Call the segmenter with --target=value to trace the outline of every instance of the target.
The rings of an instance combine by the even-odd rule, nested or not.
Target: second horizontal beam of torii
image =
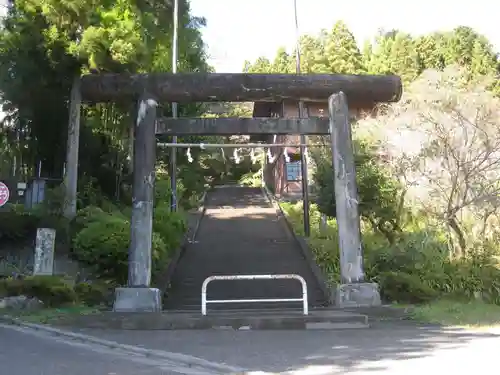
[[[402,93],[402,85],[400,77],[393,75],[348,75],[326,74],[258,74],[236,73],[180,73],[118,74],[87,74],[81,78],[81,87],[82,99],[87,102],[104,102],[130,100],[135,100],[145,92],[160,103],[175,102],[181,103],[200,102],[279,102],[285,100],[313,102],[326,102],[330,95],[341,91],[346,94],[351,108],[361,105],[369,105],[380,102],[398,102]]]
[[[164,117],[158,119],[156,125],[156,134],[179,135],[246,135],[269,134],[299,134],[314,135],[329,134],[329,119],[325,117],[293,118],[172,118]]]

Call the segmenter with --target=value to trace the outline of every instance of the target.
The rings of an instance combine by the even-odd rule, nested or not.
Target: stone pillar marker
[[[336,294],[336,305],[342,307],[375,306],[381,304],[380,296],[377,284],[364,282],[363,259],[361,237],[358,195],[357,188],[351,127],[349,121],[349,110],[346,96],[342,91],[330,96],[328,102],[329,110],[330,130],[332,149],[336,210],[339,239],[341,282],[337,287]]]
[[[37,230],[35,246],[35,251],[33,269],[33,275],[53,275],[54,267],[54,250],[55,246],[56,230],[51,228],[38,228]]]
[[[321,214],[320,219],[319,225],[319,229],[320,233],[324,233],[326,230],[328,226],[327,220],[327,216],[325,214]]]
[[[134,154],[133,162],[134,167],[131,230],[128,266],[128,287],[117,288],[115,294],[114,311],[121,312],[150,312],[161,311],[161,293],[159,289],[150,288],[152,263],[152,228],[155,172],[156,150],[156,138],[155,131],[157,102],[149,95],[143,94],[139,101],[137,122],[135,127]]]

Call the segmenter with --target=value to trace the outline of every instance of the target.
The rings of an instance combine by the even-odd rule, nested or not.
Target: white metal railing
[[[201,295],[201,309],[202,315],[207,315],[207,303],[238,303],[271,302],[303,302],[303,315],[308,315],[308,300],[307,285],[305,279],[299,275],[293,274],[277,274],[275,275],[235,275],[213,276],[207,277],[202,284]],[[290,298],[268,299],[247,299],[225,300],[207,300],[207,288],[209,283],[216,280],[223,280],[227,281],[234,280],[275,280],[278,279],[292,279],[297,280],[301,283],[302,289],[302,298]]]

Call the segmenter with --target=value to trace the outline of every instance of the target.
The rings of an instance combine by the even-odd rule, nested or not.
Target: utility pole
[[[170,165],[171,193],[171,211],[173,212],[177,211],[177,149],[174,145],[171,150]],[[173,24],[172,57],[172,71],[175,75],[177,73],[178,51],[178,12],[179,14],[178,5],[178,0],[174,0],[173,17]],[[178,118],[178,103],[174,102],[172,104],[172,118]],[[177,143],[177,137],[175,134],[172,138],[172,143]]]
[[[303,207],[304,225],[304,232],[306,237],[310,236],[309,202],[308,173],[306,151],[306,147],[302,145],[306,144],[306,139],[305,135],[301,134],[300,139],[301,166],[302,186]],[[298,21],[297,0],[294,0],[295,29],[296,31],[296,73],[301,74],[300,59],[300,35]],[[305,113],[304,102],[300,99],[298,107],[299,118],[306,118]]]

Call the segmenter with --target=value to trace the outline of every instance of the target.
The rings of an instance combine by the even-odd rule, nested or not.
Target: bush
[[[105,306],[110,306],[113,300],[114,290],[114,285],[110,283],[96,281],[94,282],[82,282],[75,285],[74,289],[79,301],[87,306],[91,307],[104,305]]]
[[[238,182],[242,185],[252,187],[260,187],[262,184],[262,176],[261,178],[262,171],[260,170],[256,172],[249,172],[242,175]]]
[[[172,256],[179,247],[184,237],[187,227],[187,223],[184,214],[180,212],[170,212],[170,207],[166,204],[161,204],[155,208],[153,222],[153,231],[159,235],[165,244],[165,251],[157,254],[153,264],[153,282],[156,283],[159,277],[167,267]]]
[[[59,307],[74,304],[77,300],[77,296],[73,288],[60,278],[55,276],[28,276],[28,277],[17,279],[12,278],[0,280],[0,297],[18,296],[23,295],[32,298],[36,298],[43,302],[45,307]]]
[[[74,239],[73,244],[73,255],[76,260],[80,262],[91,270],[96,278],[114,281],[120,285],[125,285],[128,275],[128,251],[130,240],[130,222],[119,216],[108,215],[97,217],[78,233]],[[152,247],[152,258],[154,262],[162,258],[167,251],[167,247],[159,234],[153,232]]]
[[[362,223],[362,233],[364,257],[364,266],[367,280],[379,282],[383,299],[394,302],[421,303],[444,297],[469,300],[480,298],[486,302],[500,304],[500,270],[491,250],[480,249],[459,260],[450,260],[446,240],[442,232],[430,229],[424,225],[406,228],[406,231],[399,234],[391,245],[386,237]],[[318,265],[332,284],[338,283],[340,279],[338,238],[336,221],[331,218],[325,231],[319,232],[319,215],[317,206],[311,205],[311,236],[308,240],[315,259]],[[283,203],[281,205],[297,234],[303,234],[302,203],[297,204]]]
[[[34,238],[36,231],[38,221],[38,217],[29,213],[10,211],[0,211],[0,240],[5,241],[20,241],[29,238]]]
[[[383,227],[387,225],[397,230],[397,226],[394,219],[397,217],[398,205],[398,198],[400,194],[400,187],[398,181],[387,171],[379,164],[374,162],[377,157],[366,143],[355,139],[354,144],[356,171],[356,176],[358,191],[359,209],[360,215],[370,219],[374,225]],[[317,165],[317,168],[313,176],[315,184],[318,188],[318,194],[317,201],[320,211],[331,217],[336,217],[336,212],[334,178],[331,155],[325,156],[313,151],[313,157]]]
[[[56,240],[58,244],[65,243],[69,237],[69,223],[64,217],[53,215],[44,214],[41,210],[28,211],[24,211],[24,208],[17,205],[12,205],[6,210],[0,212],[0,240],[4,241],[19,242],[34,241],[37,228],[43,227],[48,228],[54,228],[57,232]]]
[[[421,303],[428,302],[435,299],[439,296],[439,292],[433,289],[416,275],[397,271],[391,271],[389,272],[384,272],[378,276],[379,285],[381,290],[381,297],[385,300],[393,302],[406,303]]]
[[[154,210],[153,223],[153,231],[159,234],[165,243],[169,251],[177,248],[180,244],[187,228],[187,223],[184,214],[180,212],[170,212],[170,206],[166,204],[158,205]]]

